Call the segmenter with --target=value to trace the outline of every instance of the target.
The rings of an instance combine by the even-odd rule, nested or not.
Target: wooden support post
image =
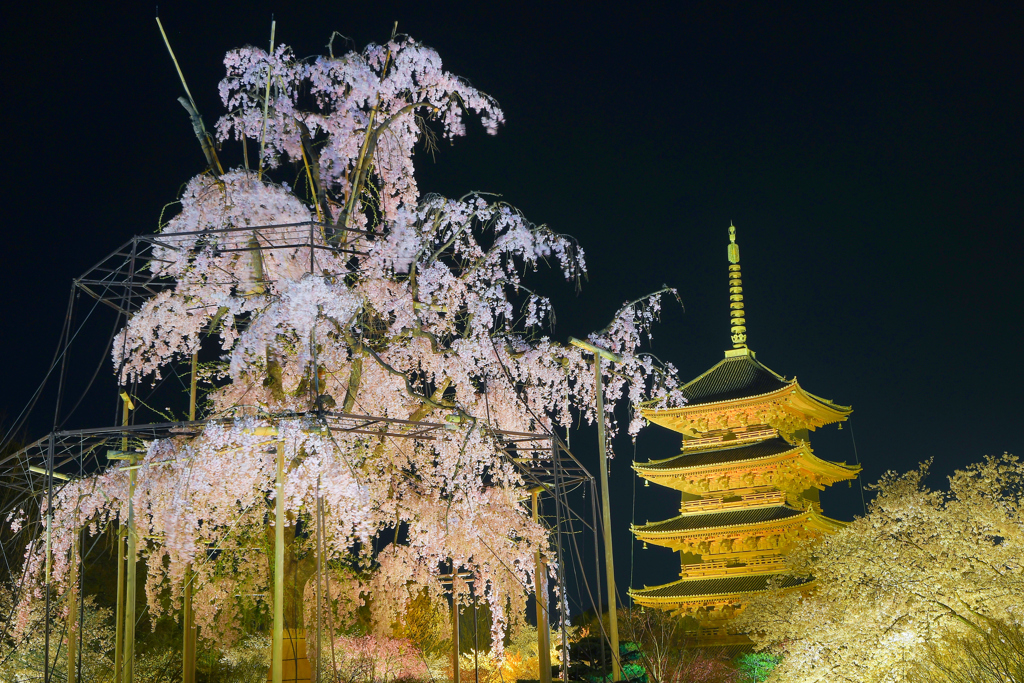
[[[538,642],[539,677],[539,683],[552,683],[550,651],[550,628],[547,579],[546,567],[539,550],[535,555],[535,570],[534,583],[536,603]],[[539,495],[543,489],[536,488],[531,490],[533,518],[535,523],[540,523],[539,510]]]
[[[277,471],[275,491],[276,498],[275,517],[274,605],[273,622],[272,668],[272,683],[283,683],[283,641],[284,619],[284,526],[285,522],[284,497],[284,443],[278,440],[277,447]]]
[[[453,683],[460,683],[459,652],[460,647],[459,634],[459,612],[457,598],[455,592],[456,572],[453,571],[452,580],[452,626],[453,630],[452,645]]]
[[[601,354],[595,353],[594,360],[600,464],[600,477],[602,504],[602,515],[606,569],[607,600],[609,619],[609,635],[612,654],[612,681],[621,681],[621,669],[619,657],[619,649],[613,551],[611,536],[611,523],[606,447],[605,418],[601,364]]]
[[[129,471],[129,506],[127,532],[126,570],[124,624],[124,632],[123,643],[124,647],[122,683],[133,683],[133,672],[135,641],[136,603],[136,568],[137,538],[135,526],[135,516],[132,498],[135,492],[137,470],[133,469]],[[129,462],[134,465],[136,459],[132,458]]]
[[[117,564],[116,607],[114,681],[120,681],[123,663],[124,602],[125,592],[125,535],[123,526],[119,524],[117,534],[116,550]]]
[[[137,470],[133,467],[129,472],[129,487],[128,516],[126,534],[126,571],[122,645],[123,649],[122,664],[122,683],[133,683],[134,675],[135,626],[136,618],[136,573],[137,535],[135,527],[135,514],[133,500],[136,486]],[[123,427],[129,424],[129,412],[134,406],[127,392],[122,392],[121,397],[124,402]],[[122,452],[128,452],[128,440],[126,434],[122,439]],[[133,455],[127,462],[132,466],[138,463]]]
[[[187,564],[185,571],[183,597],[183,611],[182,615],[183,639],[182,659],[183,667],[183,683],[195,683],[196,643],[196,630],[194,625],[193,602],[193,595],[194,577],[191,564]]]
[[[602,508],[602,520],[606,568],[606,578],[609,620],[609,628],[608,632],[612,653],[612,681],[619,681],[621,677],[620,655],[619,651],[616,596],[614,572],[613,550],[611,536],[611,525],[605,426],[605,414],[601,365],[602,357],[614,362],[622,362],[622,358],[615,353],[587,342],[570,337],[570,344],[594,353],[596,411],[597,415],[600,463],[600,477]]]
[[[77,671],[78,623],[79,612],[78,607],[78,562],[77,558],[79,546],[79,537],[77,533],[71,550],[70,565],[70,572],[68,584],[68,606],[67,623],[68,659],[68,683],[77,683],[76,675]]]
[[[54,435],[52,431],[48,440],[46,512],[45,523],[45,592],[44,615],[44,636],[43,677],[44,683],[51,683],[50,650],[50,631],[51,581],[51,531],[53,520],[52,510],[53,506],[54,452]]]
[[[191,564],[187,564],[185,571],[183,593],[183,609],[182,616],[183,638],[182,656],[183,676],[182,683],[195,683],[195,674],[197,634],[194,622],[193,605],[194,577]],[[197,386],[197,352],[193,352],[191,362],[190,400],[189,421],[195,421]]]
[[[46,592],[44,614],[45,643],[44,648],[44,683],[50,683],[51,679],[50,670],[50,604],[52,569],[51,554],[51,530],[53,521],[52,508],[52,456],[49,466],[48,502],[45,523],[45,588]]]

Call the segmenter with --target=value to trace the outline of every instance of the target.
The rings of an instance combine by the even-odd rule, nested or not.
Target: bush
[[[691,620],[653,609],[644,611],[621,609],[619,619],[623,627],[622,634],[639,645],[640,659],[652,683],[739,683],[743,680],[740,673],[730,662],[725,652],[695,647],[690,632]]]

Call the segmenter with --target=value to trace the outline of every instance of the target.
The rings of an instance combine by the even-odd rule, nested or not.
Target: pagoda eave
[[[846,420],[852,412],[852,408],[834,404],[807,392],[794,380],[791,384],[766,393],[722,401],[697,404],[668,409],[642,409],[642,415],[650,422],[683,434],[696,437],[711,431],[720,430],[744,429],[751,425],[765,424],[790,434],[802,429],[813,431],[820,427]]]
[[[813,508],[802,511],[793,510],[793,514],[782,518],[756,522],[683,529],[651,530],[650,527],[685,522],[686,514],[662,521],[631,527],[631,531],[638,541],[670,549],[677,552],[695,552],[702,557],[707,557],[740,559],[786,548],[802,539],[824,533],[833,533],[845,527],[849,523],[827,517]],[[728,539],[730,545],[719,548],[707,542]],[[769,541],[761,548],[757,539]],[[744,545],[741,539],[750,539],[749,544]]]
[[[813,586],[814,580],[801,580],[779,572],[752,574],[743,577],[711,579],[683,579],[663,585],[629,590],[628,594],[633,601],[646,607],[666,609],[679,613],[689,613],[704,607],[715,607],[723,605],[748,602],[751,597],[768,591],[771,579],[777,578],[779,587],[782,591],[805,590]]]
[[[855,479],[861,471],[861,467],[826,461],[815,456],[807,443],[801,443],[786,451],[731,459],[728,450],[711,449],[682,454],[673,458],[632,465],[639,476],[656,484],[693,494],[704,495],[717,491],[733,494],[763,490],[776,483],[782,474],[792,482],[787,488],[802,490],[813,487],[821,490],[837,482]],[[665,467],[677,460],[681,465],[674,467]],[[691,458],[698,464],[684,464]],[[720,455],[722,462],[714,462]]]

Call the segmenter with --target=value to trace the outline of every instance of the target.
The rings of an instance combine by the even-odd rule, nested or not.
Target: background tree
[[[838,533],[808,543],[789,556],[792,572],[818,581],[812,593],[776,593],[757,598],[738,620],[759,646],[785,654],[775,676],[781,681],[898,681],[945,657],[969,658],[957,648],[969,648],[973,657],[1004,659],[1020,667],[1019,635],[1024,601],[1024,523],[1021,506],[1024,499],[1024,465],[1014,456],[1004,454],[955,472],[949,479],[949,491],[934,491],[923,486],[929,463],[907,474],[887,473],[874,488],[877,492],[867,514]],[[999,635],[1004,631],[1017,634],[1006,640]]]
[[[937,642],[928,642],[926,655],[918,668],[910,673],[907,680],[923,683],[941,682],[956,683],[969,683],[984,682],[999,683],[1024,680],[1024,629],[1019,622],[1013,623],[981,616],[980,628],[956,631],[947,634]]]
[[[639,660],[651,681],[657,683],[691,682],[696,683],[743,683],[740,673],[730,662],[725,652],[706,648],[696,648],[692,633],[692,619],[673,615],[665,611],[653,609],[642,611],[638,609],[619,611],[619,621],[625,627],[620,632],[639,649]],[[639,680],[635,673],[630,679]]]

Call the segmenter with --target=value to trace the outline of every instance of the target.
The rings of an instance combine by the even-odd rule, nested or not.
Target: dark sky
[[[555,286],[559,339],[601,328],[622,302],[666,284],[678,287],[686,310],[670,304],[656,332],[655,351],[689,379],[717,362],[728,345],[726,228],[734,220],[741,244],[750,344],[763,363],[821,396],[855,407],[850,428],[819,430],[811,439],[819,457],[853,462],[852,435],[869,483],[887,469],[905,470],[934,457],[935,484],[955,468],[1005,450],[1024,455],[1021,433],[1022,239],[1024,10],[1014,2],[917,5],[809,3],[799,9],[725,3],[684,3],[674,10],[594,3],[478,3],[474,5],[359,3],[196,3],[165,2],[159,12],[208,126],[223,112],[216,92],[224,52],[247,43],[266,45],[273,12],[279,38],[304,56],[322,51],[333,29],[362,45],[389,37],[392,25],[439,50],[447,68],[500,100],[509,123],[493,138],[478,128],[420,165],[421,189],[458,196],[471,189],[500,193],[534,221],[577,236],[589,256],[590,279],[579,296]],[[162,208],[204,164],[178,96],[183,92],[154,23],[153,7],[140,3],[22,4],[5,15],[5,176],[0,356],[6,360],[0,409],[11,423],[48,369],[73,279],[132,235],[154,230]],[[630,522],[671,517],[679,509],[676,492],[641,487],[632,513],[632,445],[624,439],[611,469],[618,584],[629,584]],[[89,380],[110,329],[108,320],[84,331],[68,394]],[[636,549],[633,585],[671,581],[679,570],[669,551]],[[638,459],[669,457],[679,446],[675,435],[651,426],[638,440]],[[824,497],[826,512],[845,520],[860,512],[859,489],[840,485]],[[67,421],[73,427],[110,423],[113,395],[91,400]],[[29,420],[26,435],[34,439],[50,430],[54,401],[47,393]],[[595,436],[586,430],[574,436],[574,450],[596,472]]]

